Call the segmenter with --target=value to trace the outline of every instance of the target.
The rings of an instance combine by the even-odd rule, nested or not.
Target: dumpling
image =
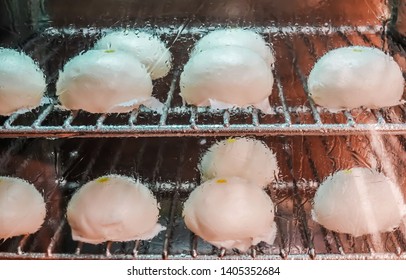
[[[339,171],[327,178],[319,187],[315,195],[313,209],[312,213],[313,219],[322,225],[326,228],[337,232],[350,234],[357,237],[363,235],[390,231],[399,226],[402,218],[406,213],[406,209],[402,194],[398,186],[382,173],[366,168],[351,168],[353,169]]]
[[[46,205],[43,197],[37,189],[33,185],[22,179],[9,177],[0,177],[0,239],[6,239],[15,236],[31,234],[37,232],[43,223],[46,215]]]
[[[215,246],[229,249],[236,248],[242,251],[247,251],[252,245],[256,245],[262,241],[272,244],[276,234],[276,227],[274,221],[274,206],[272,201],[265,191],[254,184],[237,177],[226,177],[224,178],[217,178],[207,181],[193,190],[184,205],[183,214],[186,226],[194,233]]]
[[[73,196],[68,204],[67,213],[67,219],[72,231],[72,236],[74,240],[95,244],[101,243],[107,241],[120,241],[143,240],[151,239],[165,228],[158,223],[157,224],[159,213],[158,203],[149,189],[140,183],[128,177],[117,175],[109,175],[94,180],[87,183],[78,190]]]
[[[364,107],[373,109],[390,106],[399,105],[404,91],[404,80],[400,68],[391,56],[376,48],[357,46],[353,46],[335,49],[326,54],[316,63],[309,76],[308,81],[308,89],[311,96],[315,103],[332,110],[351,109],[363,106]]]
[[[160,39],[148,33],[123,30],[124,31],[117,31],[109,33],[96,42],[94,49],[106,50],[110,49],[124,51],[136,57],[146,68],[153,80],[166,76],[171,68],[172,57],[170,51]]]
[[[269,104],[268,97],[272,92],[273,81],[274,81],[272,72],[263,58],[256,53],[249,49],[235,46],[223,46],[209,49],[199,53],[190,58],[185,66],[180,78],[181,95],[186,103],[198,106],[227,107],[239,107],[254,106],[266,102]]]
[[[152,94],[152,81],[144,65],[139,62],[136,58],[126,53],[113,50],[90,50],[71,59],[60,73],[56,86],[57,91],[56,93],[62,105],[67,108],[73,110],[77,110],[81,109],[93,113],[119,113],[128,112],[139,106],[150,99]]]
[[[204,155],[201,160],[199,167],[203,181],[219,177],[230,177],[235,176],[240,177],[252,182],[258,186],[265,187],[273,181],[279,171],[275,154],[261,141],[251,138],[229,138],[213,145]]]
[[[249,49],[253,51],[262,57],[268,66],[274,65],[275,60],[270,47],[260,35],[250,30],[243,29],[239,28],[231,28],[229,29],[216,30],[209,33],[198,41],[194,47],[192,52],[191,57],[199,53],[209,49],[214,48],[225,46],[236,46],[243,47]]]
[[[46,83],[44,74],[32,58],[21,52],[12,49],[0,48],[0,115],[9,115],[20,110],[27,109],[32,109],[39,106],[44,93],[46,90]]]

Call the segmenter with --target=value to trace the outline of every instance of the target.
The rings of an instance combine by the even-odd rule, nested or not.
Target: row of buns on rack
[[[56,92],[61,108],[69,110],[82,110],[92,113],[119,113],[128,112],[143,105],[160,112],[164,105],[153,96],[153,80],[167,76],[172,66],[172,57],[170,48],[156,36],[135,30],[119,30],[107,34],[97,41],[92,49],[83,52],[69,60],[60,71],[56,86]],[[247,29],[232,28],[212,31],[197,41],[180,76],[180,95],[185,103],[198,106],[210,106],[216,109],[253,106],[267,113],[272,112],[269,100],[273,88],[275,56],[271,45],[259,34]],[[372,109],[393,106],[401,104],[404,87],[404,81],[400,67],[392,57],[376,48],[361,46],[353,46],[335,49],[328,52],[317,61],[308,77],[307,84],[308,93],[316,104],[333,111],[363,107]],[[0,47],[0,115],[9,115],[17,111],[32,109],[40,105],[47,86],[45,77],[42,71],[34,60],[22,52]]]
[[[191,193],[183,205],[183,218],[186,226],[198,236],[217,247],[245,251],[261,242],[273,244],[277,231],[275,216],[277,205],[267,191],[269,186],[274,182],[279,170],[276,156],[265,143],[257,139],[240,137],[225,139],[214,144],[203,154],[198,167],[200,172],[201,182]],[[159,204],[148,187],[133,178],[115,174],[108,174],[85,183],[72,196],[67,207],[66,214],[74,240],[95,244],[108,241],[150,240],[166,227],[159,223]],[[356,167],[336,171],[321,182],[313,199],[311,214],[314,221],[332,231],[358,236],[392,231],[401,225],[406,213],[406,205],[398,182],[373,168]],[[35,233],[41,226],[46,218],[46,202],[35,186],[19,178],[0,177],[0,238],[5,239],[15,236]]]

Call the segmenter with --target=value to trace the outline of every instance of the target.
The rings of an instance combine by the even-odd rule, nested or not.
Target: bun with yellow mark
[[[255,245],[262,241],[272,244],[275,238],[276,230],[274,219],[274,206],[269,196],[260,188],[253,183],[237,177],[223,177],[210,180],[197,187],[190,195],[184,205],[183,214],[186,226],[194,233],[215,246],[229,249],[236,248],[242,251],[246,251],[253,245]]]
[[[159,215],[158,203],[149,189],[140,183],[135,181],[131,178],[118,175],[110,175],[101,177],[87,183],[75,193],[69,203],[67,211],[67,218],[72,230],[72,236],[74,240],[95,244],[101,243],[107,241],[118,241],[145,240],[153,238],[159,232],[165,228],[157,223]]]

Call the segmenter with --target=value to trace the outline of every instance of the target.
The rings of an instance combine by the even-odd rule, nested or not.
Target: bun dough
[[[9,115],[23,109],[32,109],[39,106],[44,93],[46,90],[46,83],[44,74],[32,58],[23,53],[10,49],[0,48],[0,115]]]
[[[125,31],[116,31],[108,34],[103,37],[95,44],[94,49],[99,49],[104,50],[109,49],[123,51],[136,57],[147,69],[153,80],[166,76],[171,68],[172,57],[170,51],[160,39],[148,33],[143,32]]]
[[[388,178],[383,174],[376,171],[365,168],[353,168],[349,170],[341,170],[327,178],[320,186],[317,191],[314,200],[313,213],[313,219],[328,229],[338,232],[350,234],[356,237],[367,234],[372,234],[390,231],[399,226],[400,222],[406,211],[402,195],[398,187]]]
[[[199,106],[208,106],[213,104],[213,101],[230,104],[239,107],[253,105],[264,101],[272,93],[273,79],[273,75],[270,69],[263,59],[256,53],[248,49],[234,46],[224,46],[206,50],[191,57],[185,66],[180,78],[181,95],[187,103]]]
[[[33,185],[22,179],[9,177],[0,177],[0,239],[7,239],[11,237],[35,233],[40,228],[44,221],[46,214],[46,207],[43,196],[40,193]]]
[[[245,179],[259,186],[264,187],[271,183],[278,172],[278,167],[275,154],[262,142],[258,140],[250,138],[231,138],[219,142],[213,145],[203,156],[199,167],[203,181],[219,177],[228,177],[237,176]]]
[[[316,63],[309,76],[308,81],[308,86],[309,92],[316,104],[333,110],[348,109],[356,108],[361,106],[373,109],[397,105],[400,103],[404,89],[404,80],[400,68],[393,58],[376,48],[357,46],[353,46],[335,49],[326,54]]]
[[[59,78],[56,85],[57,90],[57,94],[62,105],[67,108],[73,110],[77,110],[81,109],[93,113],[117,113],[128,112],[138,107],[143,102],[151,98],[152,92],[152,81],[144,66],[134,57],[123,52],[117,52],[113,50],[91,50],[71,59],[64,67],[63,71],[59,73]]]
[[[73,196],[69,203],[67,210],[67,218],[72,231],[72,236],[74,240],[95,244],[101,243],[107,241],[119,241],[142,240],[150,239],[164,229],[161,225],[157,223],[158,219],[159,211],[157,202],[150,190],[141,184],[128,177],[116,175],[108,175],[89,182],[79,189]]]
[[[247,251],[251,245],[255,245],[262,241],[272,244],[274,240],[276,232],[276,228],[274,222],[274,206],[269,196],[259,187],[243,179],[235,177],[217,178],[206,182],[196,188],[190,195],[184,206],[183,214],[186,225],[190,230],[208,242],[218,247],[223,247],[227,249],[237,248],[242,251]]]
[[[199,53],[209,49],[214,48],[225,46],[235,46],[247,48],[256,53],[263,58],[267,65],[270,66],[274,64],[275,60],[270,47],[260,35],[252,31],[238,28],[231,29],[217,30],[211,32],[205,36],[200,39],[196,44],[191,54],[191,57]]]

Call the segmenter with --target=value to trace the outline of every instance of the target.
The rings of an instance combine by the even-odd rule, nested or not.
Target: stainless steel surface
[[[151,0],[147,2],[138,0],[89,0],[85,2],[78,0],[71,0],[67,3],[56,0],[47,0],[45,5],[54,26],[62,26],[73,25],[82,27],[91,26],[130,26],[148,23],[152,25],[159,25],[160,21],[166,21],[166,25],[183,19],[192,18],[199,24],[231,23],[236,24],[243,22],[247,24],[253,23],[270,25],[275,24],[287,24],[292,25],[296,23],[300,25],[329,22],[335,25],[343,25],[348,24],[352,25],[380,23],[387,16],[388,4],[387,0],[353,0],[347,1],[325,0],[229,0],[218,1],[198,0]]]

